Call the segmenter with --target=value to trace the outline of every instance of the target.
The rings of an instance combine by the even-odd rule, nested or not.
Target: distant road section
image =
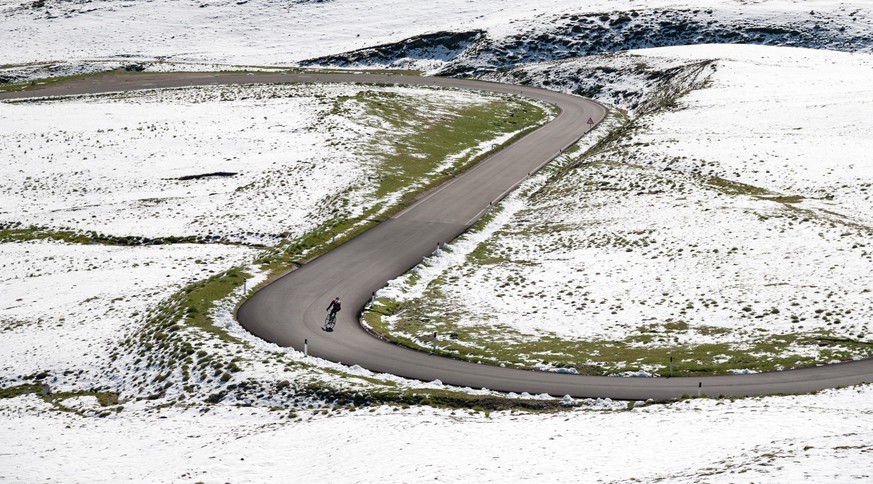
[[[306,340],[311,355],[346,364],[425,381],[439,380],[446,384],[507,392],[613,398],[631,400],[664,399],[697,394],[736,396],[782,393],[800,393],[873,381],[873,359],[783,372],[708,377],[646,378],[596,377],[502,368],[435,356],[388,343],[372,336],[359,325],[358,314],[372,293],[415,266],[441,243],[453,240],[479,219],[489,207],[576,141],[607,114],[603,106],[583,98],[535,88],[461,79],[367,74],[239,74],[171,73],[95,76],[49,85],[36,90],[0,94],[0,99],[102,93],[161,88],[227,84],[276,83],[370,83],[444,87],[513,94],[549,103],[561,109],[557,118],[426,195],[404,211],[337,248],[264,287],[243,304],[236,315],[244,328],[266,341],[302,350]],[[335,332],[321,331],[328,302],[335,296],[342,297],[344,309],[339,314]]]

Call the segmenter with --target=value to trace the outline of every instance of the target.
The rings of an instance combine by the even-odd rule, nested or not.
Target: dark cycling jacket
[[[331,302],[327,309],[334,313],[339,312],[341,309],[341,302],[335,299],[331,301]]]

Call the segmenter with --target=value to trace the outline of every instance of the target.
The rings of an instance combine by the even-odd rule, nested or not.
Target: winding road
[[[247,330],[268,341],[302,350],[308,340],[308,354],[349,365],[358,365],[372,371],[426,381],[440,380],[445,384],[507,392],[613,398],[630,400],[665,399],[697,394],[739,396],[781,393],[794,394],[873,381],[873,359],[786,371],[754,374],[702,377],[648,378],[597,377],[513,369],[475,364],[432,355],[388,343],[370,335],[359,325],[357,311],[367,303],[371,293],[410,269],[433,252],[438,243],[451,241],[479,219],[493,204],[587,132],[589,118],[596,124],[607,114],[603,107],[583,98],[535,88],[460,79],[366,74],[239,74],[173,73],[169,74],[113,74],[83,78],[12,93],[0,93],[0,99],[100,93],[202,85],[265,83],[370,83],[434,86],[515,94],[553,104],[561,110],[555,119],[425,196],[405,210],[332,251],[313,260],[258,291],[238,309],[238,320]],[[345,308],[339,315],[335,332],[321,331],[328,302],[339,294]]]

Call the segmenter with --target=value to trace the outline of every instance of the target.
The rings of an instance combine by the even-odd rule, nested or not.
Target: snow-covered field
[[[629,411],[584,409],[547,414],[434,410],[428,407],[401,409],[385,407],[332,412],[326,415],[304,411],[289,419],[286,411],[235,407],[143,409],[143,405],[130,406],[118,414],[101,419],[54,411],[36,397],[0,400],[0,424],[5,436],[0,446],[0,465],[11,482],[32,482],[63,476],[66,481],[113,482],[125,480],[159,482],[420,482],[424,481],[479,482],[554,481],[643,482],[868,482],[873,476],[871,460],[873,417],[870,404],[873,389],[866,387],[823,392],[812,396],[754,398],[745,400],[692,400],[664,406],[644,406]]]
[[[339,85],[205,87],[0,104],[0,167],[6,178],[0,186],[0,222],[13,222],[55,229],[72,229],[114,235],[156,238],[171,236],[270,245],[284,238],[295,238],[337,214],[345,197],[346,216],[356,216],[376,202],[368,177],[383,162],[379,156],[365,156],[397,134],[390,125],[368,113],[353,97],[368,92],[388,96],[406,104],[411,116],[439,119],[466,107],[481,105],[500,98],[463,92],[431,89],[379,88]],[[219,173],[226,175],[183,179]]]
[[[694,60],[719,58],[717,72],[708,88],[692,92],[681,101],[683,109],[646,119],[648,129],[633,139],[634,157],[637,163],[721,177],[788,196],[799,196],[803,200],[795,206],[820,213],[833,211],[836,219],[847,223],[856,222],[868,227],[873,225],[873,167],[869,162],[869,154],[873,151],[872,120],[873,104],[873,55],[811,50],[750,46],[696,46],[633,51],[639,55]]]
[[[640,118],[632,133],[565,174],[549,180],[535,180],[504,204],[502,213],[482,230],[417,272],[412,288],[402,280],[381,295],[403,302],[407,310],[385,319],[390,329],[422,321],[400,337],[414,340],[417,333],[461,334],[455,339],[445,339],[447,351],[503,346],[516,364],[550,367],[549,361],[603,372],[665,369],[668,355],[678,353],[692,369],[727,363],[722,371],[777,368],[855,358],[869,354],[873,257],[869,244],[873,210],[868,192],[873,176],[866,154],[873,150],[870,112],[873,107],[873,55],[755,46],[699,46],[637,51],[615,57],[618,69],[628,64],[623,57],[656,56],[655,64],[682,65],[705,59],[718,59],[699,88],[678,100],[679,108]],[[556,344],[543,346],[542,337],[555,338]],[[484,360],[503,362],[500,354]]]
[[[338,215],[352,217],[380,201],[368,175],[398,134],[408,140],[445,116],[488,101],[468,93],[397,88],[368,88],[368,96],[397,101],[420,122],[382,119],[361,99],[361,88],[342,86],[205,88],[0,104],[0,235],[11,240],[0,244],[0,392],[31,383],[26,395],[0,399],[0,480],[254,482],[291,480],[343,482],[476,481],[870,481],[873,416],[870,385],[804,396],[690,401],[625,409],[625,402],[587,401],[556,413],[487,412],[389,404],[368,396],[451,391],[439,382],[420,383],[318,360],[255,339],[236,324],[231,314],[242,293],[241,265],[250,288],[268,277],[254,247],[296,237]],[[870,168],[873,61],[869,55],[872,12],[868,2],[559,0],[541,2],[436,0],[228,1],[0,0],[0,84],[138,65],[148,70],[268,69],[313,60],[315,65],[413,68],[534,84],[593,97],[620,108],[596,136],[640,114],[631,130],[574,169],[582,151],[569,154],[504,202],[491,221],[418,269],[416,284],[400,281],[383,293],[424,309],[418,320],[428,331],[450,322],[462,343],[478,349],[475,330],[532,366],[658,370],[666,355],[703,347],[689,356],[733,370],[849,358],[869,352],[871,337]],[[218,332],[198,329],[185,297],[203,287],[190,282],[214,275],[233,284],[207,313]],[[651,49],[647,47],[710,43],[745,43],[833,49],[841,52],[731,45]],[[11,235],[6,227],[72,232],[49,241],[40,232]],[[541,354],[515,346],[524,340],[557,340]],[[487,139],[454,156],[469,158],[495,141]],[[101,245],[63,242],[84,232]],[[133,236],[156,242],[201,242],[129,246]],[[588,351],[562,361],[567,347]],[[492,391],[464,389],[467,394],[494,397]],[[541,403],[551,396],[521,396]],[[179,180],[219,172],[235,174]]]
[[[141,322],[145,313],[168,295],[194,280],[204,278],[232,267],[248,263],[257,251],[239,246],[182,244],[162,246],[126,247],[95,245],[79,245],[45,241],[0,243],[0,335],[0,380],[13,381],[21,375],[31,375],[47,370],[57,374],[85,372],[74,377],[85,387],[95,381],[97,370],[108,363],[106,358],[114,345]]]

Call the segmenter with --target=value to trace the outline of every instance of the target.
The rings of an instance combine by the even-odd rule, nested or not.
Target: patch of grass
[[[660,324],[653,324],[642,326],[637,330],[640,332],[651,332],[655,333],[668,332],[680,332],[689,330],[689,326],[687,322],[681,321],[668,321]]]
[[[47,239],[79,244],[93,243],[91,240],[83,235],[72,232],[60,231],[54,231],[32,227],[26,228],[4,228],[0,229],[0,242],[19,242],[35,240]]]
[[[761,196],[762,199],[767,200],[773,201],[778,203],[789,204],[794,204],[799,203],[804,200],[804,197],[797,195],[784,196],[782,195],[775,196]]]
[[[181,306],[184,310],[184,322],[186,326],[193,327],[215,335],[224,340],[231,340],[230,336],[224,331],[213,325],[209,315],[217,302],[224,299],[237,288],[243,285],[244,279],[252,276],[238,269],[232,269],[223,273],[190,285],[183,292],[183,296],[181,300]],[[172,326],[167,328],[168,332],[173,330]]]
[[[491,245],[486,241],[481,243],[467,255],[467,260],[478,266],[492,265],[501,263],[510,260],[505,257],[493,253]]]
[[[43,386],[34,384],[23,384],[15,386],[0,389],[0,399],[13,398],[24,395],[33,394],[40,394]]]
[[[86,391],[60,392],[54,393],[50,391],[49,387],[36,384],[23,384],[16,386],[0,389],[0,399],[7,398],[14,398],[25,395],[36,395],[59,410],[66,411],[71,411],[61,405],[62,401],[72,398],[86,396],[91,396],[95,397],[101,407],[117,406],[120,402],[118,394],[113,392],[93,390]]]
[[[362,407],[376,405],[396,405],[402,408],[407,408],[413,405],[426,405],[437,408],[456,409],[470,409],[475,408],[481,412],[487,412],[505,410],[519,410],[535,412],[545,412],[567,410],[558,400],[534,400],[509,398],[498,396],[487,396],[471,395],[460,392],[438,389],[375,390],[367,392],[363,392],[337,388],[320,383],[312,383],[307,387],[307,391],[317,398],[342,406]]]
[[[768,190],[751,185],[718,177],[712,176],[704,179],[705,183],[723,193],[730,195],[745,195],[757,197],[761,197],[772,196],[773,194]]]
[[[363,315],[365,321],[379,337],[394,343],[431,353],[431,345],[417,342],[430,342],[429,336],[436,330],[439,336],[437,354],[478,363],[502,364],[527,369],[543,366],[557,368],[574,368],[581,374],[604,375],[648,368],[660,368],[659,373],[667,377],[669,358],[674,357],[674,376],[718,375],[745,369],[764,371],[816,365],[822,361],[847,360],[858,353],[873,356],[873,345],[863,341],[835,337],[823,332],[801,333],[754,338],[744,343],[676,344],[669,335],[688,331],[687,322],[668,323],[660,327],[642,327],[643,332],[631,335],[622,340],[567,340],[548,335],[535,338],[520,333],[506,326],[484,322],[478,325],[457,324],[458,315],[439,311],[420,300],[401,306],[396,301],[380,300],[390,310],[378,305]],[[402,316],[395,326],[389,326],[382,318],[390,313]],[[722,332],[720,328],[706,327],[703,332],[709,334]]]
[[[32,321],[10,319],[2,318],[0,321],[0,332],[11,331],[15,330],[18,328],[32,324]]]
[[[13,225],[0,226],[0,243],[11,242],[19,242],[35,240],[52,240],[74,244],[91,245],[132,246],[207,243],[224,243],[228,245],[235,245],[215,240],[207,240],[201,237],[193,236],[172,236],[156,238],[151,238],[136,236],[115,236],[102,234],[91,231],[85,231],[77,232],[65,230],[56,230],[42,227]]]
[[[712,187],[721,192],[730,195],[745,195],[750,196],[764,200],[785,204],[796,204],[803,201],[804,197],[797,195],[783,195],[755,186],[712,176],[702,178],[705,185]]]
[[[78,391],[74,392],[47,393],[43,397],[47,402],[58,404],[64,400],[71,398],[86,396],[92,396],[96,398],[101,407],[113,406],[119,404],[119,395],[113,392],[99,391]]]
[[[438,174],[431,173],[435,166],[447,158],[501,135],[527,127],[535,127],[543,122],[547,113],[537,105],[511,98],[502,98],[480,105],[466,106],[441,115],[438,119],[421,122],[420,114],[410,109],[403,97],[395,93],[364,91],[348,99],[363,107],[367,113],[398,127],[399,137],[392,132],[392,151],[382,155],[381,179],[375,195],[379,198],[408,189],[411,181],[417,184],[424,182],[431,188],[467,169],[496,150],[490,150],[484,155],[461,158],[450,168]],[[375,153],[384,153],[380,141],[375,144]]]
[[[240,371],[237,358],[228,354],[214,353],[199,345],[205,335],[210,335],[227,344],[236,344],[240,351],[247,348],[248,344],[232,336],[223,328],[213,324],[210,314],[217,303],[229,296],[231,292],[243,284],[248,274],[236,268],[190,284],[163,301],[149,313],[145,324],[122,342],[122,351],[136,355],[134,364],[141,368],[135,373],[140,389],[150,388],[155,392],[147,398],[159,398],[177,381],[171,377],[180,367],[182,378],[179,382],[186,391],[193,392],[196,387],[191,384],[210,379],[218,382],[220,377]],[[231,379],[225,376],[223,382]]]
[[[729,334],[732,330],[730,328],[713,326],[700,326],[695,329],[696,333],[705,336],[716,336]]]

